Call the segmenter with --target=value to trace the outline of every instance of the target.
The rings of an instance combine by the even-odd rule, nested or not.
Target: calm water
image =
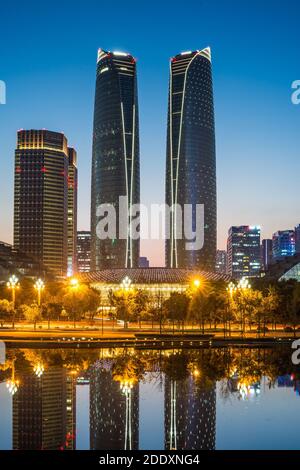
[[[100,350],[70,350],[7,349],[5,364],[0,366],[0,449],[150,449],[300,449],[299,423],[300,413],[300,371],[291,364],[291,349],[276,348],[268,350],[258,350],[218,349],[153,351],[128,349]]]

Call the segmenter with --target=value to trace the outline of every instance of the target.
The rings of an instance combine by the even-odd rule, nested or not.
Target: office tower
[[[77,272],[77,267],[76,244],[77,228],[77,205],[78,183],[77,156],[76,149],[69,147],[68,150],[68,275],[70,276]]]
[[[77,234],[77,272],[89,272],[91,269],[91,231],[78,231]]]
[[[149,260],[147,257],[140,257],[139,260],[139,267],[142,268],[149,268],[150,265]]]
[[[182,217],[181,224],[179,211],[172,211],[170,217],[166,221],[166,266],[173,268],[186,268],[191,267],[211,271],[215,271],[216,255],[216,225],[217,227],[215,132],[211,58],[210,47],[196,52],[189,51],[177,55],[171,59],[170,66],[168,116],[166,173],[166,204],[171,207],[177,204],[183,213],[185,204],[193,205],[192,224],[188,224],[195,232],[196,226],[196,205],[204,205],[204,223],[198,224],[197,231],[204,234],[204,244],[202,249],[187,249],[185,236],[180,240],[180,232],[188,218],[186,213]]]
[[[234,226],[229,229],[227,244],[227,269],[229,275],[236,279],[240,279],[243,277],[258,277],[260,274],[261,263],[260,248],[260,236],[261,230],[259,226]]]
[[[215,267],[216,272],[222,274],[226,274],[227,272],[227,252],[224,250],[217,250],[216,261],[216,269]]]
[[[61,133],[44,130],[19,130],[17,138],[17,148],[15,152],[15,181],[14,204],[14,245],[16,249],[42,262],[44,266],[48,268],[58,275],[65,275],[67,271],[67,230],[68,188],[67,182],[68,174],[68,150],[66,137]]]
[[[113,380],[111,369],[112,363],[108,360],[103,363],[103,361],[99,361],[92,366],[90,374],[90,450],[134,450],[138,449],[139,443],[139,384],[134,385],[130,390],[122,390],[119,382]]]
[[[166,376],[165,379],[165,450],[214,450],[216,437],[216,386],[215,384],[208,389],[196,385],[194,377],[191,376],[183,380],[173,380]]]
[[[25,366],[17,373],[20,380],[20,386],[18,391],[13,397],[13,450],[71,450],[76,448],[76,399],[75,378],[69,375],[67,370],[61,367],[55,366],[48,367],[40,377],[36,376],[33,371],[29,366]]]
[[[273,261],[279,261],[286,257],[293,256],[295,253],[295,232],[292,230],[286,230],[282,231],[278,231],[273,234],[272,241]]]
[[[300,253],[300,224],[295,227],[295,250],[297,254]]]
[[[136,60],[129,54],[121,52],[109,52],[99,49],[98,54],[94,116],[92,171],[91,214],[91,267],[93,271],[105,268],[125,268],[138,267],[139,251],[139,240],[134,240],[130,235],[129,227],[134,218],[129,209],[132,205],[140,203],[139,137],[138,108],[137,81]],[[116,232],[109,238],[103,239],[97,230],[100,219],[99,208],[101,204],[112,204],[116,211]],[[124,207],[118,203],[121,196],[126,198]],[[119,223],[125,223],[125,233],[119,230]]]
[[[269,266],[272,262],[272,240],[270,239],[264,239],[263,241],[262,239],[261,251],[262,267],[264,271],[267,271],[269,267]]]

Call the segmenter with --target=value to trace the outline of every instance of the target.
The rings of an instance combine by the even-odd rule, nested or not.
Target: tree
[[[164,303],[164,308],[166,312],[168,318],[172,320],[173,324],[173,333],[174,331],[175,320],[179,323],[182,322],[183,327],[188,314],[190,300],[187,294],[185,293],[172,292],[170,296]]]
[[[34,324],[34,329],[36,329],[36,323],[40,318],[40,309],[38,305],[37,304],[34,304],[30,305],[21,305],[20,307],[20,311],[27,321],[35,323]]]
[[[6,299],[2,299],[1,301],[0,299],[0,316],[1,326],[3,326],[4,321],[9,319],[9,318],[13,311],[13,307],[11,302]]]
[[[70,287],[69,286],[63,290],[62,301],[64,307],[73,320],[75,327],[75,322],[82,317],[85,313],[89,312],[90,316],[95,314],[100,304],[100,300],[101,300],[99,292],[93,289],[86,285],[80,285],[76,288]]]
[[[112,305],[115,309],[117,318],[124,321],[124,329],[128,328],[128,321],[132,319],[132,314],[134,306],[134,297],[135,297],[133,289],[128,290],[120,289],[118,291],[114,291],[111,295],[111,299]]]
[[[143,290],[139,289],[134,292],[132,311],[134,319],[138,320],[140,328],[141,328],[141,319],[147,314],[149,303],[149,296],[147,292]]]

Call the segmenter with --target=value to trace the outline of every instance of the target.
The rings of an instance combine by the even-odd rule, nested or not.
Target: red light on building
[[[42,173],[46,173],[47,170],[46,167],[42,167],[41,170]]]

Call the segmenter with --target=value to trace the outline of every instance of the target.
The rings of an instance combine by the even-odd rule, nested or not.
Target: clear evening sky
[[[79,161],[79,229],[89,229],[91,153],[93,109],[97,48],[131,52],[138,60],[138,75],[140,118],[141,164],[141,203],[164,203],[164,184],[169,57],[182,51],[200,49],[209,45],[212,49],[216,119],[218,210],[218,247],[225,248],[228,226],[241,224],[262,225],[263,237],[270,237],[275,230],[291,228],[300,222],[298,189],[300,169],[300,106],[291,104],[291,83],[300,78],[299,44],[300,8],[298,0],[279,1],[239,0],[172,0],[59,1],[53,0],[48,2],[28,1],[13,1],[0,6],[0,80],[5,80],[7,88],[7,105],[0,105],[0,183],[1,193],[0,240],[12,242],[13,206],[13,167],[16,133],[19,128],[44,128],[64,132],[70,144],[77,149]],[[142,242],[142,254],[149,257],[153,266],[164,264],[163,242]]]

